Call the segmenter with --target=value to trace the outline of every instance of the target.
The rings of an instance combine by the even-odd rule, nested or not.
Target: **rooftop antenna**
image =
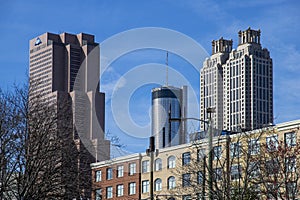
[[[168,86],[168,51],[165,53],[167,53],[166,56],[166,86]]]

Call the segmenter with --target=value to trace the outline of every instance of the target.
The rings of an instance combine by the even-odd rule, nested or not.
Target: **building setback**
[[[260,30],[253,30],[249,28],[244,31],[239,31],[239,42],[236,50],[232,49],[232,40],[226,40],[222,38],[212,42],[212,54],[210,58],[206,59],[201,70],[200,80],[201,96],[201,119],[208,119],[206,112],[207,108],[212,107],[216,108],[216,112],[212,114],[213,124],[217,129],[233,131],[252,130],[268,126],[273,123],[273,64],[269,52],[266,48],[262,48],[260,41]],[[206,128],[203,124],[201,128]]]
[[[57,34],[45,33],[29,41],[30,43],[30,99],[37,98],[46,103],[56,103],[58,108],[57,112],[70,101],[72,104],[69,109],[71,115],[69,118],[73,127],[69,134],[70,138],[69,144],[74,144],[74,152],[66,152],[70,155],[78,153],[76,168],[78,172],[77,177],[69,177],[81,192],[80,196],[84,198],[90,198],[91,186],[91,176],[90,163],[103,160],[109,159],[110,155],[109,148],[109,141],[104,140],[104,93],[99,93],[99,67],[100,63],[99,44],[94,42],[94,36],[82,33],[75,35],[67,33]],[[79,198],[75,192],[69,191],[69,195],[71,194],[75,196],[66,196],[66,199]],[[58,123],[71,123],[63,121],[66,118],[62,118]],[[62,115],[68,115],[68,113],[62,113]],[[68,174],[68,168],[64,173]]]

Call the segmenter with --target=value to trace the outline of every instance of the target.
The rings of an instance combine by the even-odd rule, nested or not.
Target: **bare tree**
[[[80,140],[74,139],[72,117],[71,100],[68,95],[62,95],[54,101],[49,98],[34,96],[29,97],[29,90],[26,87],[22,88],[17,88],[11,92],[1,92],[0,95],[0,137],[1,150],[0,169],[0,199],[75,199],[79,199],[83,194],[88,197],[91,193],[84,188],[91,188],[90,175],[81,169],[89,169],[89,163],[91,163],[93,158],[88,151],[84,150],[84,145],[80,144]],[[80,159],[86,161],[79,164]],[[86,180],[82,180],[84,176]]]
[[[206,139],[202,139],[193,141],[190,150],[191,156],[188,157],[188,162],[184,161],[184,157],[178,158],[183,160],[183,166],[175,171],[177,177],[181,178],[179,186],[173,192],[173,194],[189,194],[192,199],[202,199],[209,196],[215,199],[262,199],[266,198],[271,199],[297,199],[300,186],[299,184],[300,172],[297,167],[299,165],[298,156],[300,152],[300,144],[297,140],[297,133],[298,129],[283,133],[278,131],[274,126],[249,132],[214,135],[214,146],[212,150],[213,162],[212,170],[208,166],[208,152],[206,150],[207,143]],[[210,181],[209,176],[210,172],[213,177]],[[208,186],[212,182],[212,189]]]

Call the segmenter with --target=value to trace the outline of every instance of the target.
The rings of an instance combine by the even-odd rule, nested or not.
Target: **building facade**
[[[206,109],[210,107],[216,107],[216,113],[212,117],[215,127],[222,130],[236,131],[247,130],[252,130],[268,126],[273,123],[273,64],[269,52],[266,48],[262,48],[260,41],[260,30],[253,30],[249,28],[247,30],[239,32],[239,42],[236,50],[232,49],[232,41],[221,39],[217,41],[213,41],[213,47],[212,56],[205,61],[201,73],[201,115],[202,119],[207,119]]]
[[[299,137],[300,131],[300,120],[296,120],[247,132],[231,134],[229,133],[213,137],[212,161],[211,170],[208,163],[209,158],[208,143],[207,139],[196,140],[189,143],[156,150],[152,160],[149,153],[136,154],[126,157],[121,157],[115,160],[92,164],[93,172],[93,179],[97,179],[96,171],[102,170],[102,181],[106,181],[103,173],[109,168],[117,169],[117,166],[123,163],[127,166],[133,159],[139,159],[140,166],[138,180],[135,181],[139,184],[140,199],[150,199],[151,195],[156,199],[165,200],[186,200],[207,198],[210,196],[214,199],[227,199],[231,196],[236,198],[245,199],[295,199],[299,198],[300,186],[300,172],[296,166],[300,164],[299,159],[300,142]],[[107,188],[107,185],[114,185],[112,190],[114,196],[107,199],[117,199],[117,186],[124,183],[129,183],[121,178],[115,178],[115,182],[107,181],[101,183],[103,187],[94,182],[94,192],[99,188]],[[151,192],[151,184],[153,188],[153,194]],[[132,199],[127,197],[123,199]]]
[[[99,93],[99,79],[100,63],[99,44],[94,41],[94,36],[82,33],[75,35],[67,33],[57,34],[45,33],[29,41],[30,65],[29,71],[30,79],[30,88],[29,99],[37,99],[48,104],[56,103],[58,114],[66,105],[70,106],[67,112],[60,114],[69,116],[61,119],[57,124],[71,123],[73,127],[68,135],[70,139],[69,143],[74,145],[73,152],[67,152],[67,154],[74,155],[78,154],[76,167],[78,172],[76,176],[73,180],[75,185],[79,183],[78,187],[81,192],[80,196],[84,198],[89,198],[91,190],[91,176],[90,163],[102,160],[106,160],[110,158],[109,145],[109,141],[104,139],[104,93]],[[84,182],[88,183],[83,186],[79,184]],[[68,197],[65,198],[77,198],[77,196]],[[68,118],[68,122],[62,121]],[[68,169],[64,173],[68,174]]]
[[[140,182],[141,178],[140,167],[140,154],[132,154],[132,155],[120,157],[115,159],[100,162],[91,164],[93,179],[93,188],[92,199],[97,200],[110,199],[114,200],[121,199],[140,200]]]
[[[183,86],[182,88],[178,88],[170,86],[165,86],[161,87],[152,89],[152,134],[155,138],[155,146],[158,148],[163,148],[186,143],[186,121],[180,119],[186,118],[187,114],[187,87]],[[169,118],[176,119],[170,121]]]

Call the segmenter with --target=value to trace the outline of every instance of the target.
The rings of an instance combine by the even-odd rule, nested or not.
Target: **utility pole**
[[[155,145],[155,137],[153,136],[150,137],[149,147],[146,151],[147,155],[150,156],[150,177],[149,181],[150,189],[150,200],[154,200],[154,191],[153,184],[154,186],[153,181],[153,165],[154,161]]]

